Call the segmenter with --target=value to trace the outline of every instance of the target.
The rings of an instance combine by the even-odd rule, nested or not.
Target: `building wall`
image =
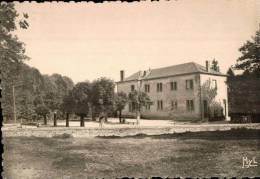
[[[204,87],[209,85],[207,85],[210,81],[210,88],[211,90],[215,87],[214,82],[215,79],[217,83],[216,95],[212,101],[211,103],[213,103],[213,102],[220,105],[223,109],[223,114],[225,115],[226,113],[225,119],[228,120],[229,120],[228,113],[228,105],[227,90],[226,77],[222,76],[218,76],[205,74],[202,74],[200,75],[202,91],[201,95],[202,105],[202,109],[201,107],[202,114],[204,113],[203,100],[208,100],[208,90],[203,90]],[[204,115],[202,115],[203,117],[204,119]],[[226,102],[226,106],[225,104]]]
[[[142,80],[141,86],[141,90],[145,92],[145,84],[150,84],[150,92],[146,94],[148,94],[153,102],[153,105],[150,106],[150,111],[143,108],[141,113],[143,118],[166,118],[170,119],[183,120],[187,119],[192,120],[201,119],[200,99],[199,95],[200,83],[199,74],[192,74],[190,75],[186,75],[164,78],[149,80]],[[131,90],[131,85],[135,85],[135,89],[137,89],[137,81],[131,82],[118,83],[117,88],[118,92],[122,91],[128,94]],[[194,100],[194,111],[188,112],[186,108],[186,100]],[[135,117],[135,113],[129,112],[129,106],[127,105],[123,111],[123,115]],[[193,89],[186,89],[186,80],[193,80]],[[157,110],[157,101],[162,99],[163,103],[163,110]],[[177,82],[177,90],[171,90],[170,82]],[[173,101],[177,101],[177,109],[172,110],[171,103]],[[162,92],[157,92],[157,83],[162,83]]]

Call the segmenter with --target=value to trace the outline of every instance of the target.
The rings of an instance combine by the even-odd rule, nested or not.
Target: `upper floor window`
[[[186,100],[186,107],[187,111],[192,112],[190,111],[194,111],[194,101],[192,100]]]
[[[157,83],[157,92],[162,92],[162,83]]]
[[[177,82],[171,82],[170,85],[171,90],[177,90]]]
[[[131,91],[134,91],[135,90],[135,86],[133,85],[131,85]]]
[[[150,85],[149,84],[145,84],[145,92],[149,93],[150,91]]]
[[[193,89],[194,84],[193,86],[193,80],[186,80],[186,89]]]
[[[158,100],[157,103],[157,110],[163,110],[163,101],[162,100]]]

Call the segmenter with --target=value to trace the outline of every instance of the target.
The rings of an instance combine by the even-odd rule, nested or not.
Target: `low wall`
[[[91,128],[69,127],[70,128],[63,127],[59,127],[53,128],[55,127],[29,128],[31,129],[25,128],[20,128],[10,129],[6,130],[2,129],[3,136],[6,137],[25,136],[30,137],[28,136],[43,137],[52,137],[57,135],[68,134],[72,135],[74,137],[84,137],[107,136],[128,136],[140,134],[153,135],[168,134],[175,133],[190,132],[203,131],[207,131],[228,130],[236,128],[241,128],[245,127],[250,129],[260,129],[260,125],[253,125],[249,124],[245,125],[237,124],[230,125],[207,125],[203,126],[199,125],[178,125],[171,127],[145,127],[123,128]]]

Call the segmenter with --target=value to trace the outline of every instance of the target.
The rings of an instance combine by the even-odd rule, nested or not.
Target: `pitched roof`
[[[176,65],[160,68],[152,69],[148,72],[146,76],[142,77],[142,79],[151,79],[165,77],[178,75],[194,73],[199,73],[210,74],[215,75],[226,76],[225,74],[212,70],[207,71],[205,67],[194,62],[191,62],[187,63]],[[126,80],[123,81],[127,81],[138,80],[142,71],[139,71],[135,73],[124,79]]]

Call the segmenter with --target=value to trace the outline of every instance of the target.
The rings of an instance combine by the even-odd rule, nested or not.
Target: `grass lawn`
[[[64,138],[10,137],[4,138],[4,174],[8,179],[29,178],[49,178],[54,179],[58,178],[71,179],[102,177],[111,178],[128,176],[129,177],[149,177],[153,176],[170,177],[207,177],[216,176],[220,177],[245,176],[260,176],[260,130],[254,130],[238,129],[240,130],[189,133],[152,136],[138,135],[134,137],[107,137],[85,138]],[[258,167],[242,168],[242,157],[246,156],[251,159],[253,156],[258,163]]]

